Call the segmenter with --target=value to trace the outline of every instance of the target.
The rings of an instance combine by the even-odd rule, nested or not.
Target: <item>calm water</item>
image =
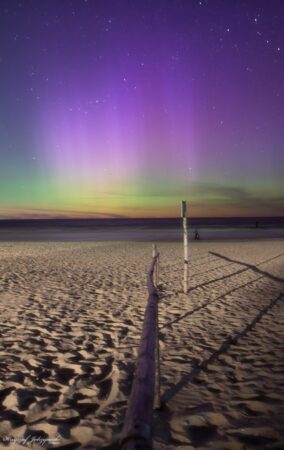
[[[33,241],[52,240],[77,241],[92,240],[97,241],[106,240],[167,241],[177,241],[182,239],[181,219],[73,219],[59,220],[32,220],[14,221],[0,220],[0,241]],[[188,219],[189,239],[193,239],[195,230],[198,230],[201,240],[240,239],[284,238],[284,217],[280,218],[236,218]]]

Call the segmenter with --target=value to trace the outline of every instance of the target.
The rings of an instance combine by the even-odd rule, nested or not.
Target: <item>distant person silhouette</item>
[[[199,240],[200,238],[200,236],[197,230],[195,230],[195,233],[194,240]]]

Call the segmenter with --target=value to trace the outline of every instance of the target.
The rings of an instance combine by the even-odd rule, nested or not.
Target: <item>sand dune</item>
[[[117,439],[121,430],[131,387],[147,295],[146,276],[151,257],[151,243],[79,243],[0,243],[0,297],[1,329],[0,358],[0,432],[3,448],[41,448],[92,449],[117,448]],[[159,315],[163,409],[154,413],[153,430],[155,449],[264,449],[284,449],[284,240],[252,242],[195,242],[190,244],[189,289],[187,294],[182,293],[182,246],[176,243],[160,243]]]

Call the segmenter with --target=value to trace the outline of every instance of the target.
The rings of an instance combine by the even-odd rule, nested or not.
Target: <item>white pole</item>
[[[187,221],[187,208],[186,201],[182,201],[181,208],[182,221],[183,229],[183,233],[184,253],[184,276],[183,283],[184,293],[187,293],[188,287],[188,242]]]

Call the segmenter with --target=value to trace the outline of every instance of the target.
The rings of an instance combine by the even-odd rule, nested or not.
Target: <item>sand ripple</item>
[[[147,295],[146,276],[151,256],[151,245],[146,243],[1,243],[0,288],[1,338],[0,361],[0,437],[5,447],[26,448],[28,444],[35,449],[49,448],[88,449],[117,448],[115,443],[121,429],[131,386]],[[284,241],[213,243],[201,241],[190,245],[189,292],[185,295],[182,291],[182,246],[174,243],[160,243],[159,248],[161,255],[159,288],[160,302],[159,315],[163,408],[154,415],[154,449],[193,448],[233,449],[280,448],[284,440],[284,366],[283,362],[284,322]]]

